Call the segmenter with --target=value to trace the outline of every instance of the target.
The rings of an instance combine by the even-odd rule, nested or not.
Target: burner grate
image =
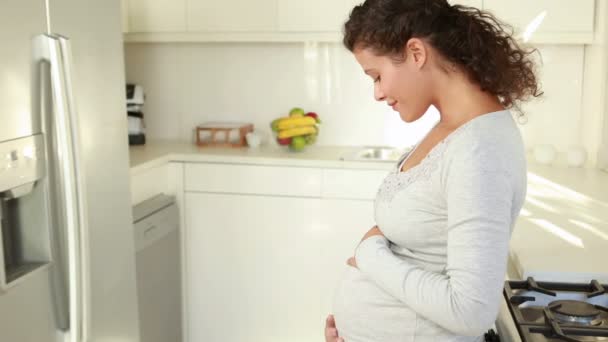
[[[599,297],[608,293],[606,289],[608,285],[603,285],[594,280],[587,284],[547,282],[537,282],[531,277],[524,281],[509,281],[505,283],[504,294],[510,311],[523,341],[567,341],[571,342],[608,341],[608,297]]]

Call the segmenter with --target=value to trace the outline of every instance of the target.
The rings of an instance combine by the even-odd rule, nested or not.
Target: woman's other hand
[[[374,226],[365,234],[361,240],[361,242],[373,236],[377,235],[384,236],[384,235],[378,227],[379,226]],[[351,257],[347,260],[347,264],[353,267],[358,268],[355,257]]]
[[[356,261],[357,260],[353,257],[350,257],[347,261],[347,263],[348,265],[353,267],[358,268]]]
[[[344,339],[338,336],[338,332],[336,328],[335,321],[333,315],[329,315],[326,320],[325,333],[325,341],[328,342],[344,342]]]

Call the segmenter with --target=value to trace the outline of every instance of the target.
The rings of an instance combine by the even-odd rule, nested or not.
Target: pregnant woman
[[[382,183],[375,200],[375,225],[362,239],[348,263],[345,275],[336,292],[333,315],[328,316],[325,331],[326,341],[367,342],[480,341],[497,318],[506,268],[511,230],[523,204],[526,191],[526,164],[522,139],[513,115],[522,115],[518,106],[524,101],[541,95],[530,56],[533,51],[523,50],[493,16],[477,9],[450,4],[445,0],[368,0],[354,8],[345,26],[344,43],[374,83],[374,97],[394,108],[405,122],[417,121],[432,104],[440,112],[440,120],[409,154],[404,156]]]

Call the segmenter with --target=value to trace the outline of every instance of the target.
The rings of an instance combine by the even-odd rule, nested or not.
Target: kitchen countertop
[[[130,147],[130,165],[132,174],[170,161],[187,162],[205,162],[288,166],[356,169],[381,170],[388,170],[394,166],[394,162],[380,162],[340,160],[341,156],[350,156],[362,147],[336,146],[308,146],[303,152],[291,152],[286,148],[279,146],[261,146],[257,148],[231,148],[199,147],[191,143],[164,141],[154,141],[143,145]]]
[[[608,267],[604,264],[608,251],[608,173],[595,169],[540,165],[529,160],[528,167],[528,191],[526,201],[513,233],[511,243],[511,261],[520,277],[534,276],[537,280],[572,281],[578,279],[583,282],[592,277],[608,284]],[[156,141],[142,146],[131,146],[130,151],[131,175],[171,161],[184,162],[202,162],[352,169],[387,170],[394,166],[394,162],[344,161],[339,157],[352,154],[361,147],[319,146],[309,146],[305,151],[295,153],[278,146],[264,146],[257,148],[201,148],[189,143]]]
[[[579,282],[586,282],[593,278],[608,284],[608,267],[605,261],[608,254],[608,173],[595,169],[591,169],[545,166],[529,162],[528,169],[528,188],[526,201],[513,233],[511,243],[511,254],[513,265],[523,279],[533,275],[536,280]]]

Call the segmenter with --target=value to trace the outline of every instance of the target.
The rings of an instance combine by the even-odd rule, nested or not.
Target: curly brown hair
[[[460,66],[470,79],[480,85],[481,89],[498,97],[504,107],[519,109],[519,104],[533,97],[538,97],[542,95],[531,56],[537,49],[523,49],[512,36],[513,29],[500,21],[490,13],[476,8],[459,5],[451,5],[445,0],[367,0],[354,8],[344,26],[344,34],[343,43],[351,52],[359,48],[371,48],[377,55],[388,55],[399,61],[404,61],[403,50],[410,37],[424,39],[448,61]]]

